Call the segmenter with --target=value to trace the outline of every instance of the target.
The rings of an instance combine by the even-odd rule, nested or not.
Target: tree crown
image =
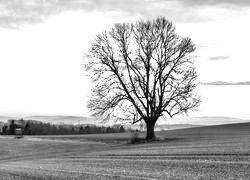
[[[191,53],[196,49],[190,38],[182,38],[177,35],[173,24],[161,16],[151,21],[138,21],[135,23],[121,23],[115,24],[111,30],[103,32],[97,35],[94,42],[91,47],[89,52],[86,56],[85,67],[91,74],[92,80],[96,83],[92,91],[92,96],[88,103],[88,107],[93,115],[104,120],[108,120],[111,118],[119,120],[126,120],[135,123],[142,120],[149,122],[155,123],[158,118],[166,114],[173,118],[174,115],[186,113],[198,107],[200,103],[200,98],[196,95],[194,91],[197,85],[197,74],[194,67],[194,58]]]

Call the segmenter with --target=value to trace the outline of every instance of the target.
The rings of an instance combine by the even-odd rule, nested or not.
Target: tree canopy
[[[92,95],[88,103],[88,107],[94,116],[103,120],[110,120],[110,119],[135,123],[143,120],[147,126],[147,139],[154,139],[154,125],[159,118],[165,115],[172,117],[178,114],[186,113],[197,108],[200,103],[200,97],[196,95],[195,90],[197,83],[197,73],[194,66],[194,57],[192,54],[195,50],[195,46],[189,37],[182,38],[178,36],[172,23],[162,17],[153,20],[143,21],[138,21],[135,23],[117,23],[109,31],[105,31],[97,35],[88,53],[85,58],[85,67],[90,73],[90,75],[95,85],[92,91]]]

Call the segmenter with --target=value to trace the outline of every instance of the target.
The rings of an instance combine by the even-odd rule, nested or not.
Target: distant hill
[[[7,122],[8,119],[16,119],[16,117],[6,116],[0,116],[0,121],[5,122]]]
[[[249,120],[237,118],[231,117],[215,116],[205,116],[201,117],[198,117],[197,119],[197,123],[199,123],[209,125],[218,125],[223,124],[240,123],[249,122]]]
[[[200,127],[204,125],[187,124],[156,124],[155,129],[155,131],[170,130],[182,129],[189,128]],[[123,127],[131,129],[136,130],[136,129],[141,130],[139,125],[136,124],[132,125],[126,125]]]
[[[163,120],[161,120],[159,124],[166,124],[163,122],[168,122],[171,124],[185,124],[202,125],[216,125],[223,124],[238,123],[249,122],[250,120],[243,119],[231,117],[215,116],[203,116],[199,117],[191,117],[175,118]]]
[[[23,118],[26,120],[35,120],[44,122],[48,122],[54,124],[64,123],[65,124],[95,124],[96,122],[93,118],[78,116],[65,116],[59,115],[57,116],[28,116]]]
[[[156,125],[155,129],[159,131],[160,130],[171,130],[180,129],[191,128],[205,126],[203,125],[187,124],[159,124],[161,125]]]
[[[216,82],[204,83],[201,84],[205,85],[212,85],[221,86],[236,85],[250,85],[250,81],[240,82],[232,82],[218,81],[214,81]]]

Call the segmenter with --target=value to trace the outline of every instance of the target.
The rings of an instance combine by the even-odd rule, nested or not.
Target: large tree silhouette
[[[146,139],[155,139],[154,128],[155,124],[159,118],[165,115],[172,117],[175,115],[186,113],[190,110],[196,109],[200,103],[200,99],[194,92],[197,85],[197,75],[193,63],[194,58],[191,53],[196,49],[190,38],[181,38],[176,34],[174,25],[163,17],[149,21],[138,21],[135,23],[117,23],[110,31],[106,31],[97,35],[94,42],[85,58],[85,68],[92,73],[90,74],[96,86],[92,90],[92,95],[88,103],[88,107],[93,115],[104,120],[109,120],[128,121],[132,123],[136,123],[140,121],[144,121],[147,129]]]

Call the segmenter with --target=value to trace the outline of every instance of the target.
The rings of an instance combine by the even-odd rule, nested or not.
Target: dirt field
[[[127,133],[121,134],[112,134],[61,136],[27,136],[22,139],[15,139],[11,136],[0,136],[0,180],[13,179],[116,179],[250,179],[250,124],[246,124],[229,125],[210,127],[203,127],[188,129],[159,132],[156,136],[167,139],[165,141],[143,144],[128,144],[127,142],[131,135]]]

